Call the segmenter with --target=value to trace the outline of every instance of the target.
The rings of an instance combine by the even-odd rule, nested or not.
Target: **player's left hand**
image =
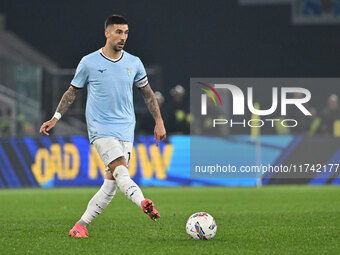
[[[157,147],[159,146],[159,142],[160,140],[164,141],[166,137],[166,131],[164,125],[163,120],[158,120],[160,121],[156,121],[156,124],[154,130],[154,138],[157,142],[156,143]]]

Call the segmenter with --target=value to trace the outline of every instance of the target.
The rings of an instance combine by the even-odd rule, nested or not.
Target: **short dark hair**
[[[104,27],[106,30],[108,26],[116,24],[128,24],[128,23],[127,19],[122,16],[117,14],[114,14],[110,16],[106,19]]]

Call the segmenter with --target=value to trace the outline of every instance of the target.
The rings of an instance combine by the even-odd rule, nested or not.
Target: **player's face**
[[[129,25],[123,24],[115,24],[110,26],[105,30],[105,34],[108,41],[110,45],[114,51],[121,51],[123,48],[125,44],[128,37],[128,31],[129,33],[128,26]]]

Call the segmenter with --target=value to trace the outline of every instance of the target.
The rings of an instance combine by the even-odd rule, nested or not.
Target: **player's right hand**
[[[52,119],[46,122],[44,122],[40,128],[40,133],[44,133],[45,135],[49,136],[49,135],[48,131],[52,129],[56,124],[58,120],[57,119],[53,117]]]

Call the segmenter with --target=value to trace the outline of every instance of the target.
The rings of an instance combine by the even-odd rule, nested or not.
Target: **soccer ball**
[[[186,231],[189,236],[191,239],[200,240],[208,240],[212,239],[215,235],[217,230],[217,226],[215,221],[213,217],[209,214],[205,212],[199,212],[190,216],[186,224]]]

